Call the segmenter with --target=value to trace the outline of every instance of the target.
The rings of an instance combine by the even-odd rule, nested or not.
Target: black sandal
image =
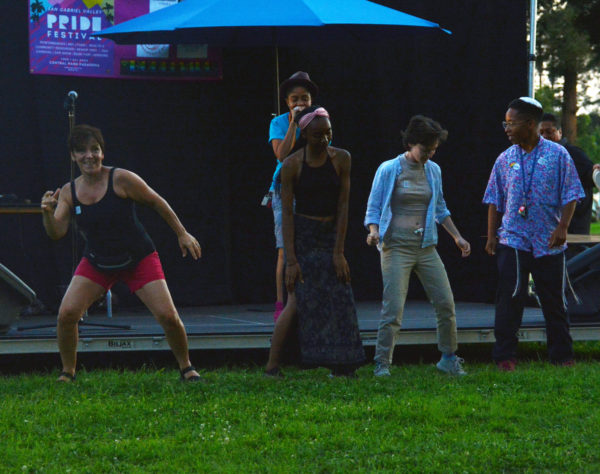
[[[181,370],[180,369],[181,379],[184,382],[197,382],[201,381],[201,377],[198,375],[194,375],[187,378],[186,379],[185,374],[192,371],[196,371],[195,367],[191,365]]]
[[[57,381],[63,383],[68,383],[75,382],[76,378],[77,377],[73,374],[66,372],[61,372],[58,377]],[[61,377],[68,379],[69,380],[61,380]]]

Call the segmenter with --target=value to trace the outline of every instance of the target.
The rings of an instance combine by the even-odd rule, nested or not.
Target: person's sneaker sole
[[[390,377],[391,375],[389,369],[379,369],[381,370],[374,371],[374,376],[377,377]]]
[[[460,372],[453,372],[452,370],[448,369],[443,365],[442,366],[441,361],[436,364],[436,368],[441,372],[451,376],[464,376],[468,374],[464,371]]]

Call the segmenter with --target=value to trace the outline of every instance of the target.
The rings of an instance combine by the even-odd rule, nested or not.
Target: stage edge
[[[117,352],[169,350],[168,344],[164,336],[118,337],[99,337],[81,337],[78,348],[78,352]],[[271,334],[202,335],[192,335],[188,336],[190,350],[228,350],[251,349],[269,349]],[[20,354],[57,353],[56,339],[5,339],[0,341],[0,354]],[[437,336],[435,331],[418,331],[402,331],[397,341],[397,345],[410,345],[437,344]],[[493,329],[458,329],[458,342],[462,344],[483,343],[490,343],[494,341]],[[600,340],[600,326],[579,326],[570,328],[573,341],[591,341]],[[526,342],[546,342],[546,333],[544,328],[522,328],[519,332],[519,340]],[[362,341],[365,346],[374,346],[376,341],[376,331],[361,333]]]

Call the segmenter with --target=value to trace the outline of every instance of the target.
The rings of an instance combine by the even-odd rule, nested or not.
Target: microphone
[[[78,93],[76,91],[72,90],[73,91],[69,91],[63,105],[65,110],[69,110],[74,107],[75,101],[78,97]]]

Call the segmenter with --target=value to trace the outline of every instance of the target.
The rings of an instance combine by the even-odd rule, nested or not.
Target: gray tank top
[[[396,179],[391,201],[392,220],[390,227],[390,239],[389,244],[414,245],[421,245],[428,206],[432,196],[432,192],[426,177],[423,164],[408,160],[405,154],[400,157],[402,172]]]

